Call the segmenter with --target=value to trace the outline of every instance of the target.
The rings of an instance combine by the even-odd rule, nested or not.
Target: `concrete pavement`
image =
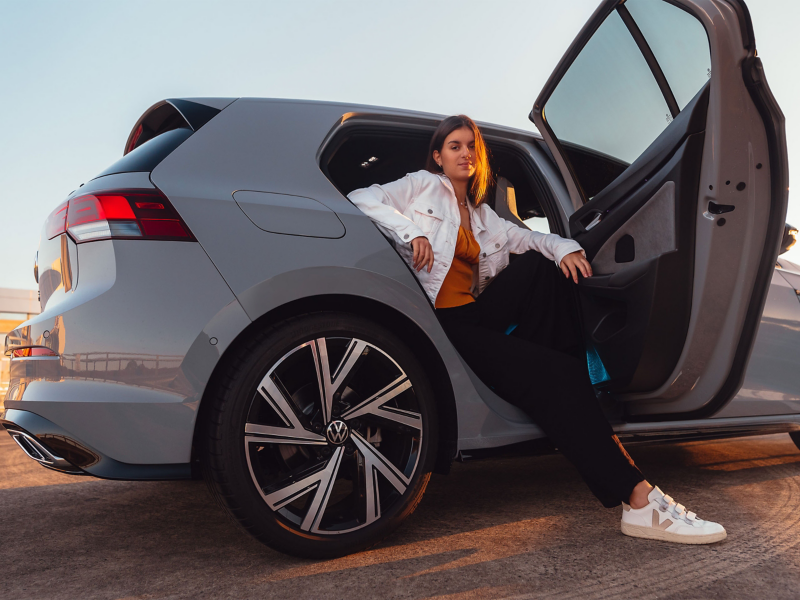
[[[331,561],[300,560],[272,551],[240,532],[211,499],[202,482],[118,482],[72,477],[48,471],[27,458],[4,432],[0,438],[0,598],[150,599],[155,598],[330,598],[334,599],[403,598],[477,599],[490,598],[681,598],[797,598],[800,587],[800,453],[786,434],[732,440],[629,447],[629,451],[648,479],[704,518],[721,521],[728,529],[729,539],[713,546],[685,546],[627,538],[619,532],[619,509],[603,510],[561,455],[499,459],[454,465],[451,476],[434,476],[419,509],[396,534],[371,551]]]

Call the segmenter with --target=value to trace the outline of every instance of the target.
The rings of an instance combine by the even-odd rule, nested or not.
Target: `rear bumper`
[[[28,456],[46,468],[69,474],[80,475],[86,474],[105,479],[140,480],[167,480],[192,478],[190,464],[130,464],[117,461],[73,438],[71,434],[52,422],[32,412],[12,409],[0,412],[0,423]]]

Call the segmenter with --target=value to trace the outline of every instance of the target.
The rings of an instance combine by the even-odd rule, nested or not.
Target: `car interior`
[[[322,161],[328,177],[342,194],[346,195],[354,190],[376,184],[382,184],[399,179],[408,173],[424,169],[429,141],[433,131],[415,132],[391,130],[389,131],[357,132],[345,137],[327,149]],[[490,162],[494,180],[486,202],[502,217],[519,225],[547,233],[550,229],[548,219],[537,196],[533,183],[520,160],[507,149],[489,144]]]

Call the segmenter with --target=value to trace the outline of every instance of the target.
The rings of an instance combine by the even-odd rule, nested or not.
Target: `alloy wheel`
[[[411,381],[395,360],[377,346],[357,338],[331,336],[313,339],[299,345],[283,355],[263,376],[250,401],[243,433],[244,450],[251,479],[263,500],[288,529],[315,534],[342,534],[363,528],[375,522],[402,499],[419,465],[422,444],[423,416]]]

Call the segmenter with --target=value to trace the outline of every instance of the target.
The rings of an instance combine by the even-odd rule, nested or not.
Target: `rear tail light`
[[[11,353],[11,358],[43,357],[54,357],[58,355],[55,352],[48,348],[44,347],[29,347],[27,348],[20,348],[14,349]]]
[[[143,239],[185,241],[196,241],[191,232],[164,195],[159,190],[111,190],[78,196],[59,206],[48,218],[45,225],[46,233],[49,239],[65,231],[78,243],[104,239]]]

